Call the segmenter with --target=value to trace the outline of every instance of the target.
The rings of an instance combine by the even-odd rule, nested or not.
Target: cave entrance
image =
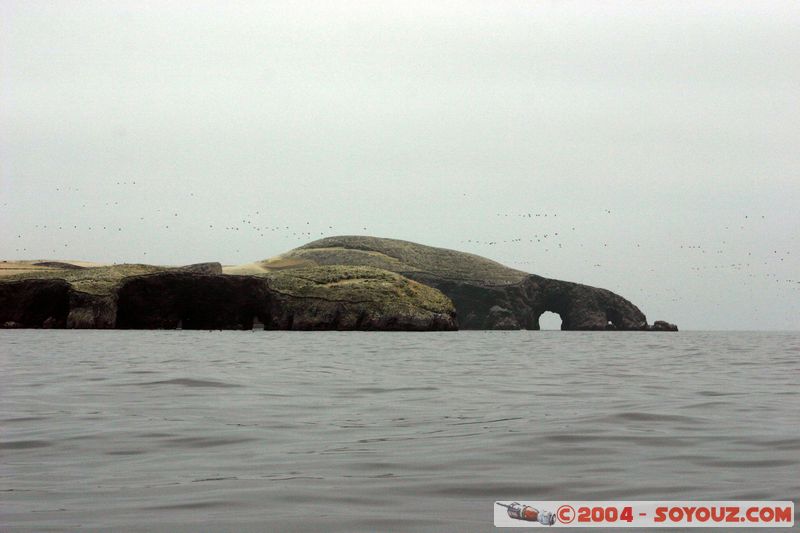
[[[556,313],[548,311],[545,311],[540,315],[539,320],[539,326],[540,330],[561,330],[563,321],[560,315]]]

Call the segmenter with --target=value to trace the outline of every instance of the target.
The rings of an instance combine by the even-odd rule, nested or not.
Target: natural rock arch
[[[563,329],[563,318],[557,313],[547,310],[535,318],[539,330],[559,330]]]

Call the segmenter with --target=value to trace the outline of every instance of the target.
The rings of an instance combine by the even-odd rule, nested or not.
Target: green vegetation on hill
[[[163,271],[169,268],[142,264],[120,264],[111,266],[76,269],[60,269],[27,272],[4,277],[3,280],[12,281],[26,279],[62,279],[68,282],[76,291],[98,295],[109,295],[123,278]]]
[[[375,267],[402,274],[410,273],[427,274],[442,278],[472,281],[487,284],[505,285],[522,281],[528,274],[505,266],[496,262],[473,254],[428,246],[402,240],[361,236],[340,236],[326,238],[311,242],[275,258],[262,261],[259,265],[268,270],[274,270],[316,265],[358,265]]]
[[[392,272],[375,268],[360,266],[326,266],[282,270],[259,275],[269,279],[271,288],[284,294],[302,298],[318,298],[323,300],[377,305],[386,313],[407,315],[418,313],[420,309],[434,313],[449,314],[454,312],[453,303],[438,290],[411,280]]]

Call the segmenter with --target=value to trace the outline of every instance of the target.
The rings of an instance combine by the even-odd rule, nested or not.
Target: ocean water
[[[491,531],[494,500],[795,500],[800,492],[800,333],[499,332],[407,333],[318,332],[62,331],[0,331],[0,531]]]

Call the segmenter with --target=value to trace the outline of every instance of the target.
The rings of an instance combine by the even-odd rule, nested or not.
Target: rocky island
[[[634,304],[611,291],[571,282],[550,279],[520,271],[476,255],[394,239],[359,236],[340,236],[317,240],[276,257],[244,265],[222,267],[218,262],[178,267],[162,267],[150,265],[121,265],[88,267],[66,262],[37,262],[27,270],[0,278],[0,327],[13,328],[224,329],[377,330],[539,329],[539,317],[548,310],[562,316],[562,330],[678,330],[674,325],[659,320],[649,326],[645,316]]]

